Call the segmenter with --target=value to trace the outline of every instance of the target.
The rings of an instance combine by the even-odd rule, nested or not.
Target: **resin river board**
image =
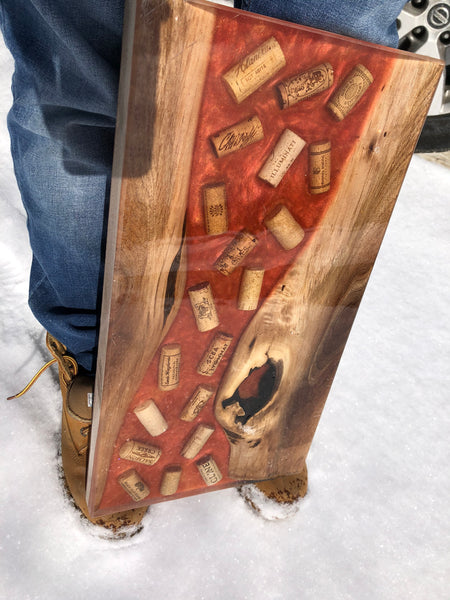
[[[301,471],[333,378],[442,67],[440,62],[205,2],[139,1],[127,4],[113,177],[88,483],[88,504],[92,516],[252,481]]]

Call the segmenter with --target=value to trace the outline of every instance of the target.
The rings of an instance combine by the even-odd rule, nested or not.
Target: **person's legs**
[[[345,35],[366,41],[396,47],[398,43],[396,20],[406,0],[234,0],[235,7],[261,14]]]
[[[0,6],[3,35],[15,61],[13,84],[13,105],[8,117],[15,173],[28,218],[28,226],[33,257],[30,279],[29,304],[36,317],[48,331],[47,346],[54,359],[58,365],[62,402],[61,454],[65,482],[76,505],[88,519],[120,536],[135,533],[147,508],[135,509],[96,519],[89,517],[85,498],[86,475],[92,410],[93,377],[78,371],[78,364],[93,372],[99,315],[99,302],[103,271],[103,246],[111,171],[121,47],[123,0],[81,0],[75,3],[50,0],[3,0]]]
[[[28,226],[33,256],[31,272],[29,301],[32,311],[44,327],[67,347],[79,363],[89,371],[93,370],[103,266],[102,261],[106,208],[110,182],[121,45],[123,0],[56,2],[52,0],[2,0],[2,25],[5,41],[16,61],[13,82],[13,105],[8,118],[15,172],[28,218]]]

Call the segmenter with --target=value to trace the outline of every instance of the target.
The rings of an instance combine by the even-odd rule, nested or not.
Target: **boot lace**
[[[49,361],[42,367],[38,371],[32,378],[30,381],[21,391],[14,395],[8,397],[7,400],[12,400],[20,397],[27,393],[34,384],[42,374],[47,368],[61,360],[57,358],[53,358],[53,359]],[[62,358],[66,363],[66,368],[72,373],[76,374],[78,370],[78,365],[75,359],[65,354]]]

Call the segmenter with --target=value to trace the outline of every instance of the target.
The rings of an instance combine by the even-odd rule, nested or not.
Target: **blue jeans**
[[[30,279],[29,304],[36,317],[46,329],[66,346],[82,367],[90,371],[94,369],[101,296],[104,246],[111,170],[121,43],[123,0],[79,0],[72,2],[57,0],[0,0],[0,18],[5,41],[15,60],[15,71],[12,84],[13,104],[8,119],[15,173],[28,218],[28,227],[33,256]],[[236,7],[395,47],[397,42],[395,20],[405,0],[235,0]]]

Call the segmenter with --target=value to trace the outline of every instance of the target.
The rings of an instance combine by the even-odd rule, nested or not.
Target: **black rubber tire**
[[[450,112],[448,114],[429,116],[426,120],[415,150],[416,153],[442,152],[450,150]]]

